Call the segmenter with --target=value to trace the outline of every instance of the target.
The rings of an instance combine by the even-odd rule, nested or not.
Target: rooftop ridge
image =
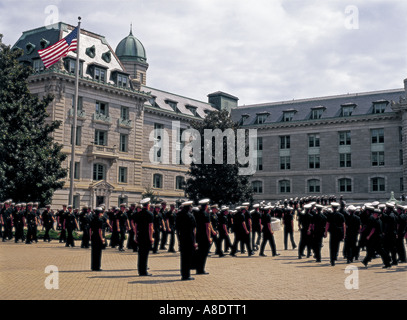
[[[349,98],[363,96],[374,95],[378,94],[389,93],[404,92],[405,88],[399,88],[397,89],[391,89],[383,90],[371,91],[356,93],[341,94],[335,95],[326,96],[310,98],[297,99],[289,100],[285,100],[276,102],[262,103],[249,105],[239,106],[238,105],[237,109],[243,109],[247,108],[248,109],[258,107],[263,107],[280,105],[289,104],[302,103],[306,102],[319,101],[344,98]]]

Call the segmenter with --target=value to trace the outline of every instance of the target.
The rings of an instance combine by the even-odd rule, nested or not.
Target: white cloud
[[[82,15],[82,27],[105,36],[113,49],[129,32],[130,23],[133,23],[133,33],[145,46],[149,67],[147,81],[150,86],[206,101],[208,93],[221,90],[239,97],[242,105],[262,102],[401,87],[406,73],[407,42],[405,34],[407,5],[404,1],[378,0],[354,0],[350,2],[317,0],[300,1],[296,0],[170,0],[148,0],[86,1],[55,1],[59,11],[61,21],[76,25],[78,15]],[[49,1],[20,0],[17,8],[15,1],[5,0],[0,5],[0,28],[6,43],[14,44],[23,31],[44,25],[47,15],[43,12]],[[350,14],[344,11],[348,5],[354,5],[358,10],[359,29],[347,30],[345,23]]]

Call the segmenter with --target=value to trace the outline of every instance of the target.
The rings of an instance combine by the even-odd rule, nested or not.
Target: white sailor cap
[[[221,211],[224,211],[229,210],[229,207],[223,206],[221,207]]]
[[[378,207],[380,209],[382,209],[386,207],[386,205],[384,204],[379,204]]]
[[[140,201],[141,204],[145,204],[149,203],[151,199],[149,198],[145,198]]]
[[[355,211],[356,209],[356,207],[352,205],[351,205],[346,208],[350,211]]]
[[[331,205],[333,207],[339,207],[340,205],[340,204],[336,202],[332,202]]]
[[[198,211],[201,210],[197,207],[193,207],[192,210],[194,211]]]
[[[193,204],[193,201],[186,201],[182,203],[181,206],[189,206]]]
[[[371,203],[373,206],[378,206],[379,204],[379,202],[377,201],[375,201]]]
[[[249,202],[246,202],[242,203],[242,206],[248,206],[251,204]]]
[[[385,204],[388,208],[389,207],[394,208],[394,203],[388,202]]]
[[[203,199],[199,201],[199,204],[203,205],[204,204],[208,204],[210,201],[210,199]]]
[[[320,204],[316,204],[315,207],[320,209],[324,208],[324,206]]]
[[[310,209],[313,205],[313,203],[307,203],[309,204],[304,205],[305,210],[306,209]]]

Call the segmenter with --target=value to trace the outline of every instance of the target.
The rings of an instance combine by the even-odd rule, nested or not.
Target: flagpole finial
[[[81,20],[81,17],[79,15],[78,20]]]
[[[132,36],[132,22],[130,25],[130,33]]]

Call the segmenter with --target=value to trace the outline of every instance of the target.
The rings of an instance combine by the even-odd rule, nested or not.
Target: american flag
[[[61,58],[66,56],[69,51],[75,51],[77,48],[77,38],[78,28],[75,28],[72,32],[62,39],[53,45],[45,49],[37,51],[46,69],[55,63]]]

